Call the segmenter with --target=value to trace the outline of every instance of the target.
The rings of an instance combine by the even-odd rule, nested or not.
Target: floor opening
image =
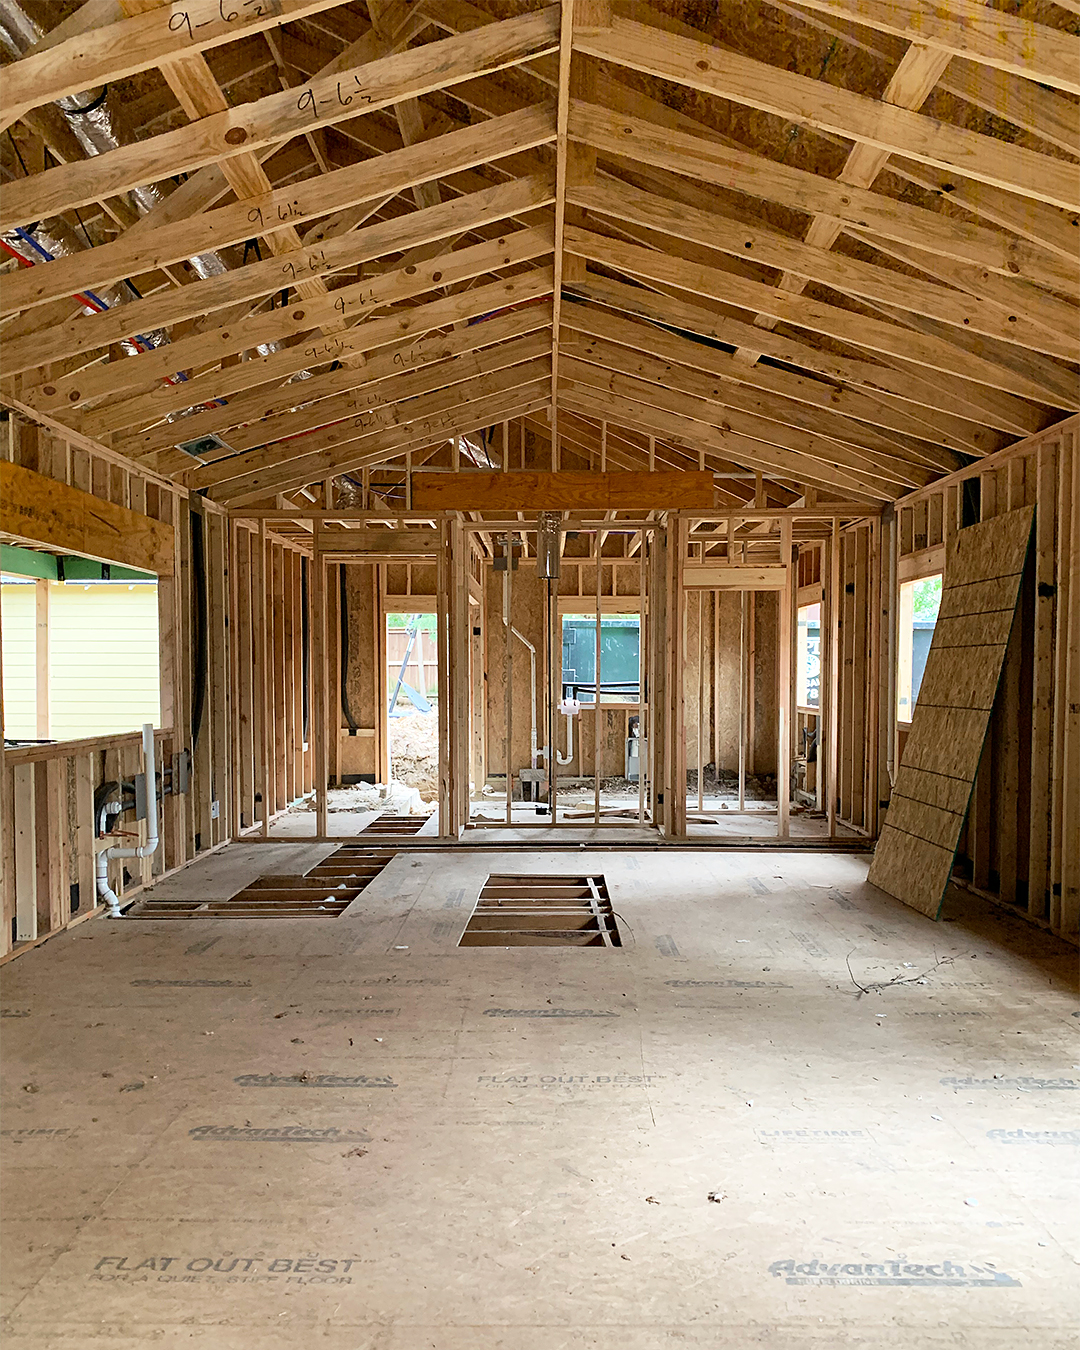
[[[364,827],[361,833],[365,835],[375,834],[380,835],[405,836],[415,835],[420,832],[427,820],[426,816],[422,817],[384,814],[377,817]]]
[[[155,920],[223,918],[230,919],[287,918],[337,918],[397,854],[394,849],[365,849],[346,845],[303,874],[265,874],[229,898],[210,900],[156,898],[152,895],[129,911],[126,917],[132,919]]]
[[[618,947],[622,945],[603,874],[555,875],[490,874],[458,946],[567,946]]]

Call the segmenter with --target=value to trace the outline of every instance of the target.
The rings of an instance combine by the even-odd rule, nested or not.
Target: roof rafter
[[[76,406],[75,392],[83,402],[152,383],[177,371],[276,341],[298,337],[339,320],[356,319],[361,315],[450,284],[544,256],[553,250],[550,233],[525,228],[507,233],[491,242],[436,256],[435,262],[392,270],[375,279],[356,282],[299,304],[208,330],[155,349],[57,380],[47,406]],[[74,335],[50,359],[102,345],[93,333],[95,318],[71,325],[88,333],[78,344]],[[7,368],[14,373],[39,363],[32,352],[8,353]],[[127,306],[112,312],[121,319]]]
[[[438,438],[447,439],[550,404],[550,360],[546,358],[539,362],[530,362],[488,379],[484,388],[457,386],[416,401],[403,424],[358,436],[327,449],[314,451],[284,461],[272,458],[264,467],[224,482],[208,490],[212,499],[240,504],[245,500],[323,479],[329,474],[348,472],[383,460],[393,453]]]
[[[796,123],[820,129],[894,153],[1069,210],[1080,209],[1080,190],[1074,170],[1062,161],[875,100],[843,88],[788,72],[703,42],[696,42],[618,17],[608,29],[579,30],[575,41],[582,52],[750,106]]]
[[[592,184],[571,187],[571,201],[587,210],[628,221],[744,259],[749,259],[868,300],[881,300],[913,312],[937,317],[943,322],[1067,359],[1075,358],[1077,311],[1034,287],[1011,296],[1012,304],[972,296],[883,267],[793,239],[766,225],[749,224],[719,206],[710,214],[615,181],[600,180]]]
[[[38,266],[10,278],[0,302],[6,311],[25,308],[90,285],[100,285],[209,249],[218,249],[251,238],[253,230],[275,222],[302,223],[360,203],[378,201],[418,182],[553,140],[555,131],[552,105],[538,105],[500,119],[338,170],[300,185],[291,185],[254,198],[140,233],[134,245],[125,238]],[[267,259],[264,268],[271,289],[304,274],[305,269],[332,270],[339,256],[347,258],[341,267],[358,260],[349,254],[351,243],[340,238],[333,249],[325,230],[313,231],[311,243],[281,264]],[[452,202],[442,203],[444,216],[453,219]],[[443,220],[443,216],[425,215],[424,220]]]
[[[960,262],[1045,286],[1064,288],[1080,286],[1080,264],[1066,261],[1011,235],[889,197],[877,191],[854,187],[751,153],[577,100],[570,108],[570,134],[603,151],[757,198],[779,203],[798,211],[831,215],[859,232],[948,256]]]
[[[798,0],[802,6],[880,30],[933,49],[1073,93],[1080,93],[1080,40],[1070,34],[996,8],[988,9],[982,0]]]
[[[17,409],[236,510],[321,494],[323,480],[367,466],[404,485],[419,461],[454,469],[453,437],[520,418],[522,467],[703,470],[714,475],[718,503],[787,507],[824,495],[855,504],[886,501],[1048,425],[1079,405],[1080,127],[1075,23],[1036,0],[997,10],[1000,0],[773,0],[752,32],[725,6],[687,26],[678,7],[634,0],[398,0],[296,0],[215,8],[216,0],[90,0],[12,65],[0,112],[15,117],[14,142],[0,146],[0,227],[56,216],[90,247],[19,271],[1,262],[2,395]],[[107,77],[121,124],[120,146],[89,157],[51,99]],[[213,250],[226,268],[202,278],[187,261]],[[162,198],[149,212],[128,192],[146,183]],[[781,39],[786,28],[800,45],[797,65]]]
[[[945,374],[954,374],[996,390],[1066,408],[1080,406],[1075,380],[1062,368],[1047,370],[1041,366],[1029,376],[1020,375],[981,357],[963,352],[939,338],[918,338],[894,324],[868,318],[839,307],[738,278],[729,273],[582,230],[567,229],[566,248],[631,275],[654,280],[781,320],[837,340],[918,364]]]
[[[109,151],[86,161],[66,165],[9,185],[0,208],[0,229],[8,229],[47,214],[56,214],[101,197],[195,169],[327,125],[371,112],[475,76],[482,71],[515,64],[557,47],[557,6],[494,24],[472,33],[416,48],[312,81],[299,92],[291,89],[215,115],[172,132]]]
[[[249,448],[245,441],[250,432],[232,430],[253,422],[261,429],[301,406],[318,406],[321,401],[346,393],[372,400],[380,396],[379,385],[395,376],[551,327],[551,308],[541,302],[477,323],[468,323],[449,332],[434,332],[403,349],[381,350],[370,355],[361,368],[343,367],[301,382],[240,393],[227,401],[183,419],[182,423],[164,423],[114,441],[117,448],[137,461],[177,445],[178,434],[185,440],[211,433],[221,436],[232,449]]]

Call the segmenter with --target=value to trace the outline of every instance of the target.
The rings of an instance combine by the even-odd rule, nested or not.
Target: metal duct
[[[489,469],[498,467],[493,461],[488,448],[488,431],[481,430],[473,436],[463,435],[459,438],[459,449],[462,457],[480,468]]]
[[[98,88],[62,98],[56,103],[89,158],[115,147],[121,142],[114,127],[106,88]],[[81,252],[81,245],[71,228],[59,217],[2,236],[10,245],[25,256],[47,260],[34,244],[53,257]],[[41,39],[43,31],[38,23],[13,0],[0,0],[0,41],[16,59],[23,55]],[[111,309],[134,298],[126,286],[119,285],[99,289],[95,294]],[[141,335],[146,343],[126,341],[121,345],[132,354],[148,346],[159,347],[168,339],[162,330]],[[131,193],[139,210],[147,211],[161,197],[151,189]],[[96,313],[94,306],[86,305],[83,312]]]
[[[119,128],[110,104],[109,90],[107,86],[60,98],[56,103],[89,158],[132,142],[136,139]],[[16,0],[0,0],[0,41],[14,57],[21,57],[44,36],[44,31]],[[54,257],[78,252],[83,249],[74,233],[62,219],[51,219],[23,231]],[[188,261],[201,280],[222,274],[230,269],[219,253],[212,251],[191,257]],[[134,187],[129,194],[135,209],[145,215],[165,198],[158,185]],[[124,340],[121,345],[129,354],[166,345],[170,339],[163,329],[138,334],[139,341]],[[95,291],[110,309],[136,298],[133,290],[122,284]],[[2,236],[16,251],[33,256],[35,251],[17,230]],[[282,349],[280,343],[270,343],[258,348],[263,355]],[[170,420],[202,409],[189,409],[170,416]],[[92,306],[84,306],[84,313],[96,312]]]
[[[544,580],[557,580],[561,575],[562,514],[558,512],[541,512],[537,519],[537,578]]]

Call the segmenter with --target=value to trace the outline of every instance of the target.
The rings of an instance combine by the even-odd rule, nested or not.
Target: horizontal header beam
[[[4,535],[63,553],[73,553],[146,571],[162,576],[172,575],[174,568],[174,527],[69,486],[12,462],[0,461],[0,530]]]
[[[492,473],[474,472],[461,474],[419,473],[413,476],[413,507],[419,509],[454,510],[579,510],[583,509],[628,510],[708,509],[713,501],[713,478],[710,472],[618,472]]]

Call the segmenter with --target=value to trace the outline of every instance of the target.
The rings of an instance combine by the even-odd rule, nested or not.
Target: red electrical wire
[[[84,293],[76,293],[71,298],[98,313],[108,312],[108,307],[93,297]],[[32,261],[13,248],[6,240],[0,239],[0,246],[24,267],[33,268],[36,264]],[[139,341],[137,337],[132,337],[128,340],[140,351],[145,352],[154,349]],[[162,381],[170,385],[176,385],[182,382],[175,377],[165,376]],[[208,409],[218,405],[205,401],[201,406]]]

